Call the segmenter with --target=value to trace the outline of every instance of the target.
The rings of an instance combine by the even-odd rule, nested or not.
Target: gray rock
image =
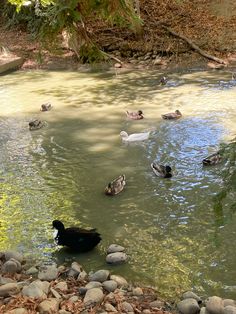
[[[104,306],[106,311],[109,312],[118,312],[114,306],[109,303],[105,303],[105,305]]]
[[[62,291],[67,291],[68,290],[68,286],[66,282],[64,281],[60,281],[62,282],[58,282],[55,286],[54,288],[58,289]]]
[[[116,281],[119,288],[122,287],[127,287],[128,285],[128,281],[127,283],[126,279],[121,276],[117,275],[112,275],[111,274],[110,279]]]
[[[18,287],[17,283],[7,283],[1,286],[0,287],[0,297],[5,297],[16,294],[20,291],[19,285]]]
[[[115,63],[114,66],[116,68],[122,68],[122,64],[120,63]]]
[[[25,296],[27,296],[33,298],[38,298],[43,297],[41,298],[46,298],[47,296],[38,286],[30,284],[29,286],[23,287],[22,291],[22,295]]]
[[[4,277],[3,278],[0,274],[0,286],[8,283],[16,283],[16,281],[10,278]]]
[[[12,258],[11,258],[2,265],[2,273],[13,273],[11,274],[21,271],[21,266],[20,262]]]
[[[10,260],[12,258],[20,262],[21,264],[23,261],[23,255],[18,252],[9,250],[10,251],[7,251],[4,253],[6,261]]]
[[[94,288],[101,288],[102,287],[102,283],[98,281],[91,281],[87,284],[86,285],[85,287],[86,289],[87,290]]]
[[[183,293],[183,299],[193,298],[194,299],[197,301],[199,302],[197,303],[201,303],[202,301],[200,297],[191,291],[186,291],[188,292]]]
[[[236,307],[231,305],[228,305],[224,308],[223,313],[224,314],[236,314]]]
[[[107,254],[119,252],[123,252],[125,249],[124,247],[117,244],[112,244],[108,247],[107,252]]]
[[[149,303],[151,304],[149,304],[151,308],[160,308],[164,307],[164,302],[160,300],[156,300],[151,302]]]
[[[77,278],[77,279],[82,281],[86,279],[88,275],[87,274],[84,270],[81,272],[80,272]]]
[[[85,295],[85,294],[87,291],[88,290],[84,287],[80,287],[78,290],[79,294],[81,295]]]
[[[116,281],[112,280],[108,280],[103,282],[103,287],[106,291],[111,292],[115,291],[118,285]]]
[[[27,314],[28,312],[29,311],[24,308],[18,308],[16,309],[12,309],[14,310],[7,311],[7,314]]]
[[[137,287],[132,290],[132,294],[135,296],[139,296],[143,295],[143,290],[139,287]]]
[[[108,278],[110,274],[111,273],[107,270],[98,270],[98,271],[92,274],[90,274],[88,279],[90,280],[88,281],[97,281],[102,282],[108,279]]]
[[[236,302],[232,299],[224,299],[223,302],[223,306],[225,307],[229,305],[236,306]]]
[[[57,313],[62,314],[73,314],[71,312],[64,310],[59,310],[59,312]]]
[[[202,307],[200,311],[200,314],[209,314],[209,313],[206,309],[206,307]]]
[[[178,303],[177,306],[178,309],[181,313],[186,314],[195,314],[200,312],[200,308],[196,300],[192,298],[188,298],[188,299],[183,300]]]
[[[121,307],[124,312],[128,313],[129,312],[133,312],[134,311],[132,305],[129,303],[125,301],[121,303]]]
[[[99,304],[103,301],[104,295],[101,289],[99,288],[94,288],[87,290],[87,291],[84,298],[84,305],[87,307],[93,306],[97,304]]]
[[[72,262],[71,267],[68,273],[68,276],[72,277],[77,276],[81,273],[82,269],[81,265],[76,262]]]
[[[57,265],[46,265],[41,267],[39,272],[38,274],[38,278],[41,280],[51,281],[56,279],[58,275],[58,270],[56,266]]]
[[[33,275],[38,273],[38,269],[37,268],[33,266],[34,267],[30,267],[28,270],[27,269],[25,273],[28,275]]]
[[[118,264],[125,263],[127,261],[128,257],[126,253],[122,252],[118,252],[114,253],[111,253],[106,256],[106,262],[109,264],[117,265]]]
[[[41,302],[38,306],[38,310],[40,314],[45,314],[58,313],[59,307],[59,305],[60,301],[58,299],[54,298],[49,298]]]
[[[223,312],[223,302],[222,298],[221,298],[217,296],[211,296],[213,297],[209,297],[205,302],[207,311],[211,314],[222,314]]]

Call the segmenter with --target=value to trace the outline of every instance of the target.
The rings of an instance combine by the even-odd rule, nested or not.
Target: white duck
[[[137,133],[132,134],[128,135],[127,132],[123,131],[121,131],[120,134],[121,137],[124,142],[128,142],[143,141],[148,139],[150,134],[150,130],[149,132]]]

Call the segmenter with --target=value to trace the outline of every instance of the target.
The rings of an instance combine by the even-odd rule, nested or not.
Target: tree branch
[[[185,41],[195,50],[201,55],[204,57],[214,61],[221,64],[227,65],[227,62],[222,59],[218,58],[207,53],[200,48],[187,37],[183,35],[179,34],[178,33],[174,31],[170,28],[166,26],[161,23],[160,24],[162,28],[163,28],[171,34],[176,37],[178,37]]]

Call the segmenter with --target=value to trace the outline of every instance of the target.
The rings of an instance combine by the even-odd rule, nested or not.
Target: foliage
[[[88,34],[87,27],[87,19],[92,17],[102,19],[111,24],[121,25],[126,27],[130,27],[137,30],[141,24],[134,12],[133,0],[33,0],[29,1],[21,0],[7,0],[5,8],[5,15],[11,16],[9,24],[16,23],[24,23],[33,36],[38,39],[47,49],[56,45],[61,41],[61,35],[64,30],[69,34],[69,37],[73,38],[73,42],[77,41],[77,44],[72,46],[78,56],[82,56],[82,59],[89,61],[96,60],[103,56],[95,46],[92,40],[92,34]],[[17,9],[12,12],[12,5]]]

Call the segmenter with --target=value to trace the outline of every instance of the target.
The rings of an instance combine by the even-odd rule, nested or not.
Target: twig
[[[124,63],[119,59],[110,54],[106,53],[107,52],[102,51],[102,55],[103,54],[111,59],[113,59],[119,63],[122,64]]]

